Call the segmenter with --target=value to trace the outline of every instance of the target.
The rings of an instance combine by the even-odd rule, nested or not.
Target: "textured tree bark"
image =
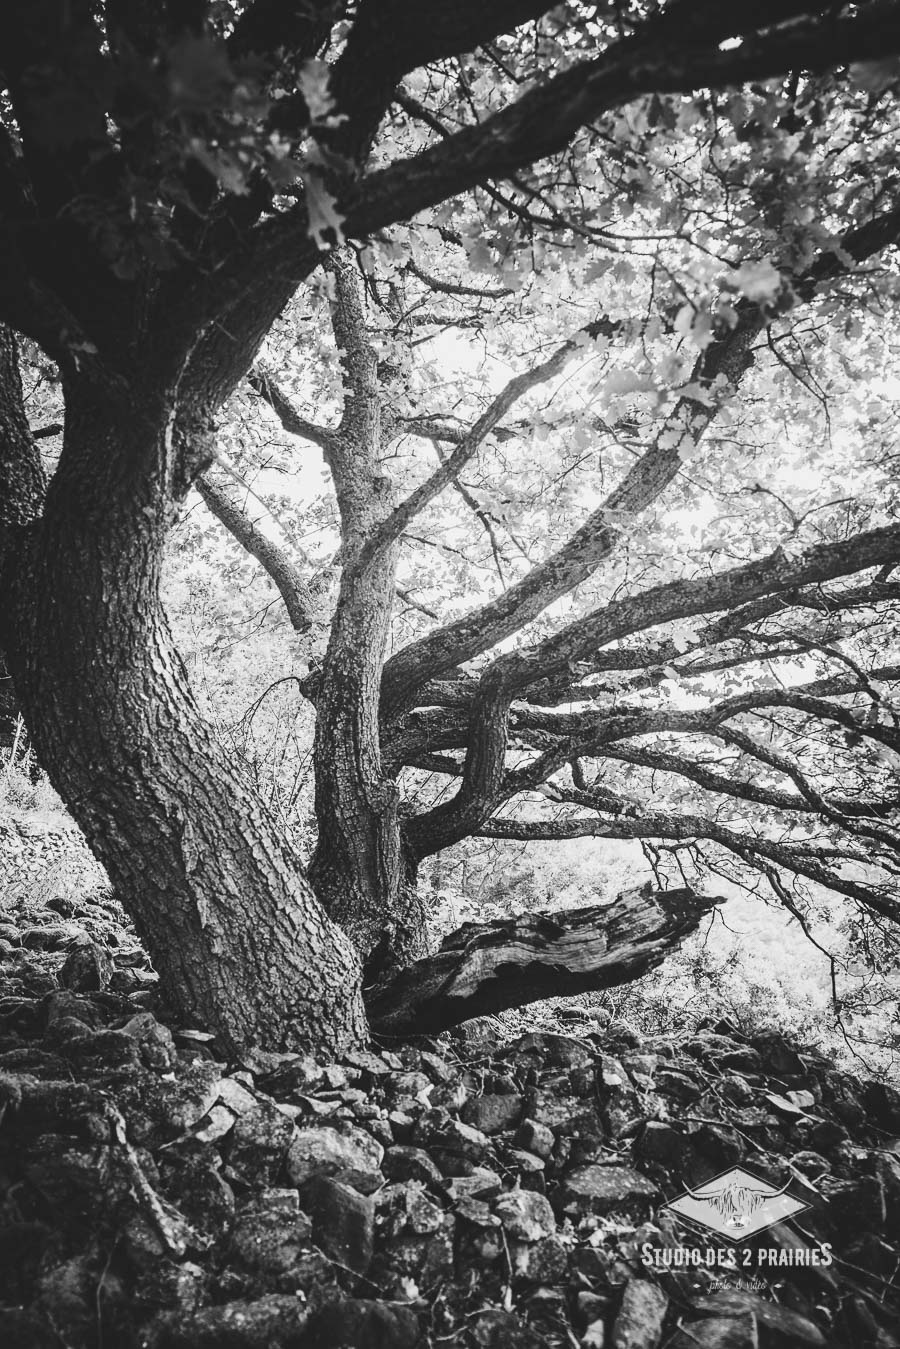
[[[334,480],[341,518],[342,581],[316,694],[316,731],[314,751],[318,840],[308,876],[329,915],[349,933],[367,966],[367,979],[424,954],[428,946],[423,911],[417,899],[414,862],[401,843],[398,786],[382,764],[380,716],[381,680],[395,588],[396,544],[368,557],[365,546],[391,508],[390,484],[381,467],[381,402],[375,349],[369,341],[355,256],[338,252],[328,262],[336,287],[331,319],[344,366],[346,392],[342,419],[325,452]]]
[[[563,912],[519,916],[482,925],[468,923],[447,937],[435,955],[415,963],[366,991],[366,1007],[375,1034],[397,1037],[438,1032],[477,1016],[495,1013],[541,999],[596,991],[631,981],[659,965],[721,900],[685,890],[657,891],[650,884],[622,893],[612,904]]]
[[[151,955],[168,1002],[183,1020],[212,1028],[231,1051],[251,1043],[269,1048],[338,1047],[365,1037],[358,957],[347,937],[329,920],[268,818],[265,805],[216,742],[193,700],[158,597],[161,554],[172,506],[171,407],[123,407],[77,388],[67,390],[66,445],[40,517],[20,531],[6,569],[0,637],[40,759],[108,872]]]

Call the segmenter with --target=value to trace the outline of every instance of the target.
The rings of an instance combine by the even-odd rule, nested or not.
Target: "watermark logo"
[[[787,1193],[790,1180],[779,1188],[737,1166],[707,1181],[697,1188],[686,1187],[684,1194],[666,1206],[671,1211],[696,1223],[733,1244],[753,1237],[773,1226],[797,1215],[810,1207]]]

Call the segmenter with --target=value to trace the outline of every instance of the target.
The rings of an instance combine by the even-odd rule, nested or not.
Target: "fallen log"
[[[437,1033],[474,1017],[492,1014],[542,999],[597,991],[632,981],[658,965],[698,926],[701,918],[724,899],[699,895],[688,889],[658,890],[651,883],[623,892],[611,903],[555,913],[525,914],[484,924],[468,923],[448,935],[434,955],[412,963],[397,974],[363,991],[372,1032],[395,1037]]]

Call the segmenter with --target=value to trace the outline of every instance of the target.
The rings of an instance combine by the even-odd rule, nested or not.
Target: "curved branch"
[[[314,599],[306,582],[284,549],[265,535],[245,511],[236,505],[224,491],[204,475],[196,479],[195,486],[206,505],[248,553],[257,559],[275,584],[283,600],[293,628],[300,633],[307,632],[313,623]]]
[[[670,812],[634,811],[623,803],[623,812],[613,821],[583,817],[553,821],[523,821],[504,818],[486,821],[474,832],[482,837],[528,840],[555,840],[582,837],[601,837],[617,839],[657,839],[687,840],[706,838],[754,865],[754,857],[763,858],[858,901],[865,907],[896,923],[900,920],[900,902],[882,895],[876,890],[845,878],[835,871],[812,849],[803,849],[754,836],[745,829],[739,831],[722,826],[708,817]]]

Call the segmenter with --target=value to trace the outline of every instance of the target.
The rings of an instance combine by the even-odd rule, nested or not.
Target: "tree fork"
[[[437,1033],[476,1016],[492,1014],[542,999],[597,991],[632,981],[661,964],[724,898],[700,895],[688,889],[658,890],[649,883],[621,893],[612,904],[592,906],[560,913],[522,915],[485,924],[468,923],[447,936],[435,955],[415,962],[395,976],[363,990],[370,1023],[375,1035],[402,1038],[413,1035]]]

